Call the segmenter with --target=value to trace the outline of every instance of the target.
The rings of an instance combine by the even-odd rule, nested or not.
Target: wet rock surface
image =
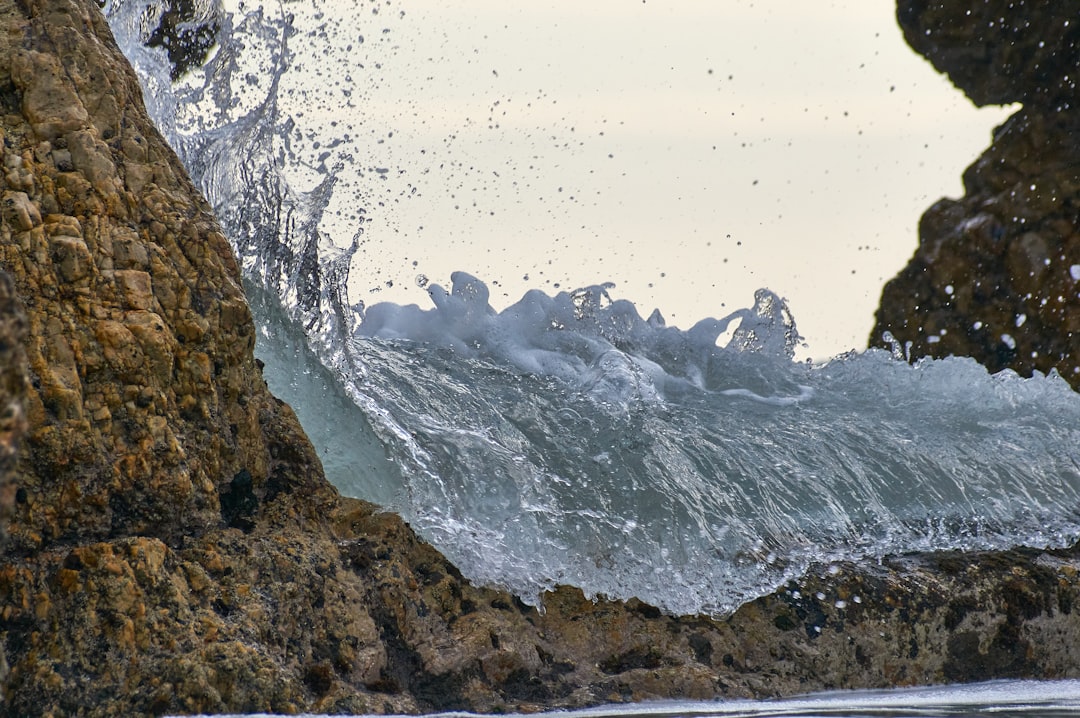
[[[9,714],[18,716],[44,705],[54,714],[128,715],[159,712],[297,710],[353,713],[453,709],[500,711],[678,697],[696,699],[785,695],[814,689],[903,685],[1000,677],[1064,677],[1077,675],[1080,619],[1073,610],[1080,595],[1080,559],[1070,552],[935,556],[900,560],[871,571],[852,566],[819,566],[802,580],[741,608],[731,619],[671,618],[640,602],[591,601],[571,587],[546,595],[543,614],[502,592],[470,586],[438,552],[419,540],[399,518],[357,501],[342,501],[331,514],[333,536],[279,524],[245,533],[233,528],[178,549],[141,536],[41,555],[34,567],[6,567],[0,581],[7,599],[8,642],[18,657]]]
[[[977,104],[1022,102],[1025,106],[995,131],[990,148],[963,174],[965,197],[939,200],[921,217],[918,248],[907,266],[884,289],[869,343],[886,347],[883,335],[887,330],[902,344],[910,343],[910,357],[972,356],[993,371],[1010,368],[1025,376],[1055,369],[1076,387],[1080,385],[1080,146],[1076,141],[1080,127],[1076,70],[1080,57],[1080,21],[1071,5],[1050,3],[970,2],[943,3],[901,0],[897,14],[908,42],[942,71]]]
[[[880,566],[822,565],[774,593],[745,605],[729,618],[668,617],[642,602],[591,601],[571,587],[545,595],[542,613],[500,592],[472,587],[435,551],[418,540],[396,516],[375,513],[359,503],[338,513],[337,526],[344,557],[370,588],[372,615],[386,644],[386,661],[377,688],[407,691],[424,710],[459,708],[496,711],[668,698],[772,697],[819,689],[897,686],[1003,677],[1065,677],[1080,674],[1080,615],[1073,611],[1080,592],[1080,557],[1074,552],[1023,551],[987,554],[949,554],[895,559]]]
[[[1038,3],[1009,0],[965,0],[950,2],[935,0],[898,0],[897,19],[908,43],[942,72],[977,105],[1020,103],[1050,109],[1074,105],[1077,97],[1075,69],[1080,49],[1080,29],[1075,6],[1069,3]]]
[[[3,715],[146,715],[200,712],[408,712],[449,708],[496,711],[669,697],[775,696],[824,688],[867,687],[1003,677],[1075,677],[1080,670],[1080,556],[1071,551],[913,557],[877,566],[826,566],[723,619],[666,616],[639,601],[590,600],[571,587],[546,595],[542,613],[503,592],[475,587],[399,518],[335,493],[290,409],[269,395],[251,352],[254,330],[232,253],[214,220],[142,110],[138,86],[93,4],[79,0],[0,0],[0,281],[0,507],[11,535],[0,556],[0,640],[10,671],[0,674]]]

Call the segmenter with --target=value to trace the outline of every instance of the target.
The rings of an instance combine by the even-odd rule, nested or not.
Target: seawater
[[[913,367],[883,350],[852,354],[819,364],[793,363],[786,349],[794,328],[781,300],[763,291],[724,347],[714,344],[724,321],[683,332],[641,319],[629,304],[608,301],[600,287],[552,297],[534,293],[500,314],[489,310],[479,281],[462,274],[432,310],[375,306],[350,342],[350,352],[364,368],[345,391],[301,346],[295,327],[280,314],[261,328],[268,362],[292,368],[277,389],[286,400],[339,408],[303,420],[321,445],[326,466],[341,490],[394,507],[473,578],[509,588],[528,600],[558,583],[582,586],[588,593],[640,598],[674,613],[723,613],[805,571],[811,561],[867,560],[912,550],[1005,548],[1012,545],[1065,546],[1076,540],[1079,478],[1075,453],[1080,402],[1059,377],[1024,380],[1009,372],[992,376],[971,360],[927,361]]]
[[[674,701],[598,707],[591,709],[530,714],[542,718],[814,718],[827,716],[833,718],[936,718],[978,716],[994,716],[998,718],[1064,718],[1080,715],[1080,681],[996,681],[979,684],[879,691],[842,691],[821,693],[781,700],[693,702]],[[471,718],[469,713],[441,713],[430,718]]]
[[[683,329],[667,325],[660,310],[646,316],[606,284],[549,294],[535,289],[501,312],[492,308],[486,283],[461,271],[447,285],[418,276],[430,306],[351,303],[348,277],[368,227],[357,195],[338,191],[351,166],[362,163],[362,147],[324,125],[304,126],[305,111],[318,104],[291,75],[299,52],[332,52],[335,20],[302,13],[303,3],[202,8],[220,23],[219,41],[207,64],[174,83],[163,53],[144,45],[164,8],[147,0],[110,0],[104,7],[115,34],[140,74],[155,119],[215,208],[241,260],[260,333],[259,349],[272,390],[294,406],[338,489],[397,511],[475,581],[509,589],[530,603],[559,583],[579,586],[590,595],[639,598],[670,612],[723,614],[803,573],[813,561],[874,561],[891,554],[925,550],[1068,546],[1080,538],[1080,398],[1056,375],[1022,379],[1008,371],[992,376],[970,359],[907,362],[904,347],[847,354],[816,363],[794,361],[801,339],[791,310],[780,296],[764,288],[737,310]]]

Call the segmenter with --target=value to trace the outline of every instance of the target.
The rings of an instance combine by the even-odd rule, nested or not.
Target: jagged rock
[[[1047,109],[1074,105],[1077,95],[1076,61],[1080,56],[1080,28],[1075,5],[1068,3],[1018,3],[1014,0],[970,0],[955,2],[936,0],[898,0],[897,18],[907,41],[915,50],[929,59],[937,70],[944,73],[979,106],[1019,102]]]
[[[15,486],[0,495],[15,497],[0,573],[0,631],[12,670],[5,680],[6,714],[65,713],[124,694],[112,710],[156,712],[160,692],[173,709],[303,705],[307,690],[284,655],[285,641],[261,642],[249,622],[238,631],[217,631],[214,604],[201,602],[189,585],[199,581],[177,550],[203,551],[226,540],[230,524],[253,529],[259,516],[264,532],[314,521],[337,499],[291,411],[268,394],[251,351],[255,335],[233,254],[204,203],[145,115],[137,83],[92,2],[0,2],[5,31],[0,40],[0,268],[10,274],[15,295],[26,305],[28,382],[25,401],[29,429],[17,452]],[[352,629],[364,620],[362,607],[350,621],[325,621],[319,609],[340,610],[347,596],[306,574],[293,606],[266,570],[261,604],[264,632],[278,617],[332,628],[308,631],[307,643],[350,640],[360,657],[371,637]],[[273,541],[236,548],[249,564],[300,565],[289,549]],[[315,530],[311,555],[320,555],[329,537]],[[20,355],[22,343],[2,345],[4,359]],[[229,502],[242,483],[246,500]],[[7,367],[4,363],[2,388],[12,387]],[[19,415],[4,413],[4,430]]]
[[[182,536],[196,535],[221,521],[220,493],[243,471],[252,477],[255,494],[262,500],[282,490],[275,476],[286,470],[294,475],[290,490],[304,486],[313,503],[332,498],[309,451],[293,451],[285,459],[274,453],[273,434],[303,436],[290,413],[280,409],[264,387],[253,358],[254,331],[231,250],[207,208],[145,115],[137,82],[113,49],[96,40],[112,36],[96,8],[78,3],[37,3],[25,12],[9,7],[5,40],[0,46],[1,88],[11,111],[1,117],[3,180],[0,260],[26,301],[30,334],[27,349],[33,380],[26,402],[31,426],[20,460],[20,489],[25,495],[11,522],[11,550],[27,554],[70,542],[138,534],[174,543]]]
[[[923,215],[919,229],[919,246],[909,264],[884,289],[869,343],[884,346],[886,330],[902,344],[910,342],[910,357],[959,355],[974,357],[994,372],[1008,367],[1026,376],[1055,369],[1075,386],[1080,386],[1080,189],[1080,149],[1075,141],[1080,124],[1075,72],[1080,58],[1080,21],[1066,4],[1018,4],[1004,1],[943,3],[902,0],[897,13],[908,41],[979,104],[1023,101],[1026,106],[995,131],[991,147],[964,174],[965,196],[959,200],[941,199]]]
[[[372,613],[386,642],[388,661],[380,688],[405,688],[425,710],[461,708],[491,712],[668,698],[773,697],[820,689],[876,687],[966,681],[996,677],[1064,677],[1074,674],[1080,658],[1080,613],[1073,610],[1080,591],[1080,556],[1074,551],[946,554],[890,560],[878,567],[823,565],[772,594],[745,605],[727,620],[704,617],[669,618],[642,602],[590,601],[578,589],[566,588],[545,595],[542,614],[502,593],[468,586],[440,554],[418,540],[398,518],[360,506],[338,513],[338,531],[349,566],[363,576],[371,594]]]
[[[397,517],[336,495],[290,409],[269,395],[252,354],[254,330],[230,247],[173,155],[146,118],[136,82],[93,3],[85,0],[0,0],[0,220],[0,292],[0,397],[25,395],[27,432],[15,452],[15,491],[0,492],[0,508],[11,507],[10,539],[0,556],[0,641],[11,671],[0,679],[0,715],[97,716],[231,711],[406,712],[444,708],[495,711],[667,697],[770,696],[823,688],[879,686],[995,677],[1075,675],[1080,633],[1080,556],[1075,552],[1035,552],[915,558],[871,567],[821,566],[797,583],[744,606],[731,618],[669,617],[638,601],[590,600],[571,587],[546,595],[543,613],[502,592],[475,587]],[[0,469],[19,430],[19,410],[0,414]],[[26,340],[12,306],[25,304]]]

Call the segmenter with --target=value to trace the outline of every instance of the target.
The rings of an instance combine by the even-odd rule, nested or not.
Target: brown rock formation
[[[15,451],[15,481],[0,496],[11,497],[10,539],[0,556],[0,641],[11,670],[1,681],[0,715],[123,715],[231,711],[411,711],[436,708],[495,710],[650,698],[773,695],[831,687],[878,686],[1008,676],[1076,676],[1080,626],[1080,556],[1069,552],[933,557],[864,570],[826,570],[744,607],[730,619],[670,618],[639,602],[590,601],[571,588],[546,596],[543,614],[500,592],[473,587],[398,518],[336,495],[290,410],[267,393],[251,351],[254,332],[231,251],[178,164],[144,115],[137,85],[93,4],[84,0],[0,0],[0,161],[0,269],[14,278],[0,281],[0,470],[9,465],[24,391],[28,432]],[[26,305],[25,375],[19,315],[15,299]]]
[[[924,214],[919,227],[919,246],[909,264],[885,287],[870,340],[872,345],[884,345],[883,332],[890,331],[901,343],[911,342],[911,357],[960,355],[974,357],[994,372],[1008,367],[1024,375],[1055,368],[1076,387],[1080,384],[1080,145],[1076,140],[1080,127],[1076,70],[1080,57],[1080,21],[1070,3],[1016,3],[1000,0],[941,3],[918,0],[900,0],[897,14],[908,42],[955,82],[977,104],[1023,102],[1025,106],[996,131],[990,148],[964,174],[965,196],[959,200],[941,199]]]
[[[109,34],[97,11],[71,3],[37,9],[23,22],[8,20],[8,42],[0,48],[0,67],[9,68],[2,96],[10,112],[3,117],[3,262],[27,305],[30,339],[26,347],[34,382],[27,400],[31,428],[19,466],[22,493],[11,526],[12,551],[29,553],[67,542],[139,534],[174,542],[215,524],[237,507],[233,489],[243,484],[261,500],[281,490],[274,478],[285,470],[313,496],[324,490],[313,456],[294,451],[282,458],[272,450],[302,434],[288,411],[280,409],[262,385],[251,354],[255,336],[231,251],[205,206],[145,116],[137,83],[97,37]]]
[[[972,0],[942,3],[938,0],[898,0],[897,17],[906,40],[915,50],[929,59],[937,70],[944,73],[978,105],[1021,103],[1046,109],[1075,104],[1076,92],[1075,62],[1080,52],[1080,25],[1077,20],[1077,7],[1068,3],[1017,3],[1013,0]]]
[[[398,518],[361,508],[339,517],[339,535],[350,536],[343,553],[371,590],[373,613],[386,641],[388,662],[382,687],[403,686],[426,708],[466,708],[488,711],[668,698],[773,697],[815,690],[958,682],[1000,677],[1064,677],[1080,675],[1080,611],[1073,610],[1080,591],[1080,556],[1075,552],[1017,552],[966,555],[950,554],[898,559],[878,567],[820,566],[801,580],[745,605],[725,621],[699,617],[668,618],[641,602],[588,601],[577,589],[564,588],[545,596],[542,615],[501,593],[470,587],[431,547],[421,544]]]
[[[287,706],[306,691],[301,681],[278,680],[287,633],[261,644],[211,607],[190,597],[200,578],[176,551],[187,549],[203,557],[226,536],[253,529],[257,518],[272,514],[263,531],[313,520],[337,499],[291,411],[268,394],[252,355],[254,331],[231,250],[205,205],[145,115],[137,82],[113,44],[109,30],[92,3],[60,2],[0,3],[4,32],[0,41],[0,267],[13,277],[14,294],[25,303],[30,384],[25,395],[29,430],[17,453],[14,505],[0,573],[0,630],[11,666],[7,682],[8,714],[65,713],[121,693],[141,712],[169,706],[177,710],[247,705]],[[261,610],[309,624],[330,624],[319,641],[346,644],[343,632],[353,627],[322,616],[345,600],[325,581],[303,575],[306,608],[296,610],[280,597],[282,586],[265,573]],[[290,562],[288,547],[271,542],[248,562]],[[371,635],[354,631],[355,660],[362,660]],[[314,557],[329,538],[316,531]],[[228,671],[263,679],[231,680]]]

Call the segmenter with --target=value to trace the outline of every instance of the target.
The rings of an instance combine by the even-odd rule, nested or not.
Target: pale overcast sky
[[[1006,108],[978,110],[904,43],[889,0],[756,0],[609,0],[528,2],[417,0],[366,5],[316,0],[330,42],[351,45],[347,54],[328,54],[303,38],[291,43],[299,66],[319,67],[349,88],[349,107],[326,114],[350,127],[356,172],[343,172],[341,195],[367,208],[366,234],[354,270],[352,300],[428,304],[416,275],[447,284],[451,270],[466,270],[489,282],[498,309],[533,287],[547,292],[611,280],[614,296],[633,300],[645,317],[657,306],[670,323],[682,326],[752,303],[754,289],[765,285],[788,299],[814,358],[864,347],[881,287],[912,255],[920,213],[939,197],[961,195],[960,173],[989,144],[991,129],[1010,113]],[[308,87],[302,93],[307,122],[321,115]],[[346,239],[353,224],[345,211],[337,232]]]

